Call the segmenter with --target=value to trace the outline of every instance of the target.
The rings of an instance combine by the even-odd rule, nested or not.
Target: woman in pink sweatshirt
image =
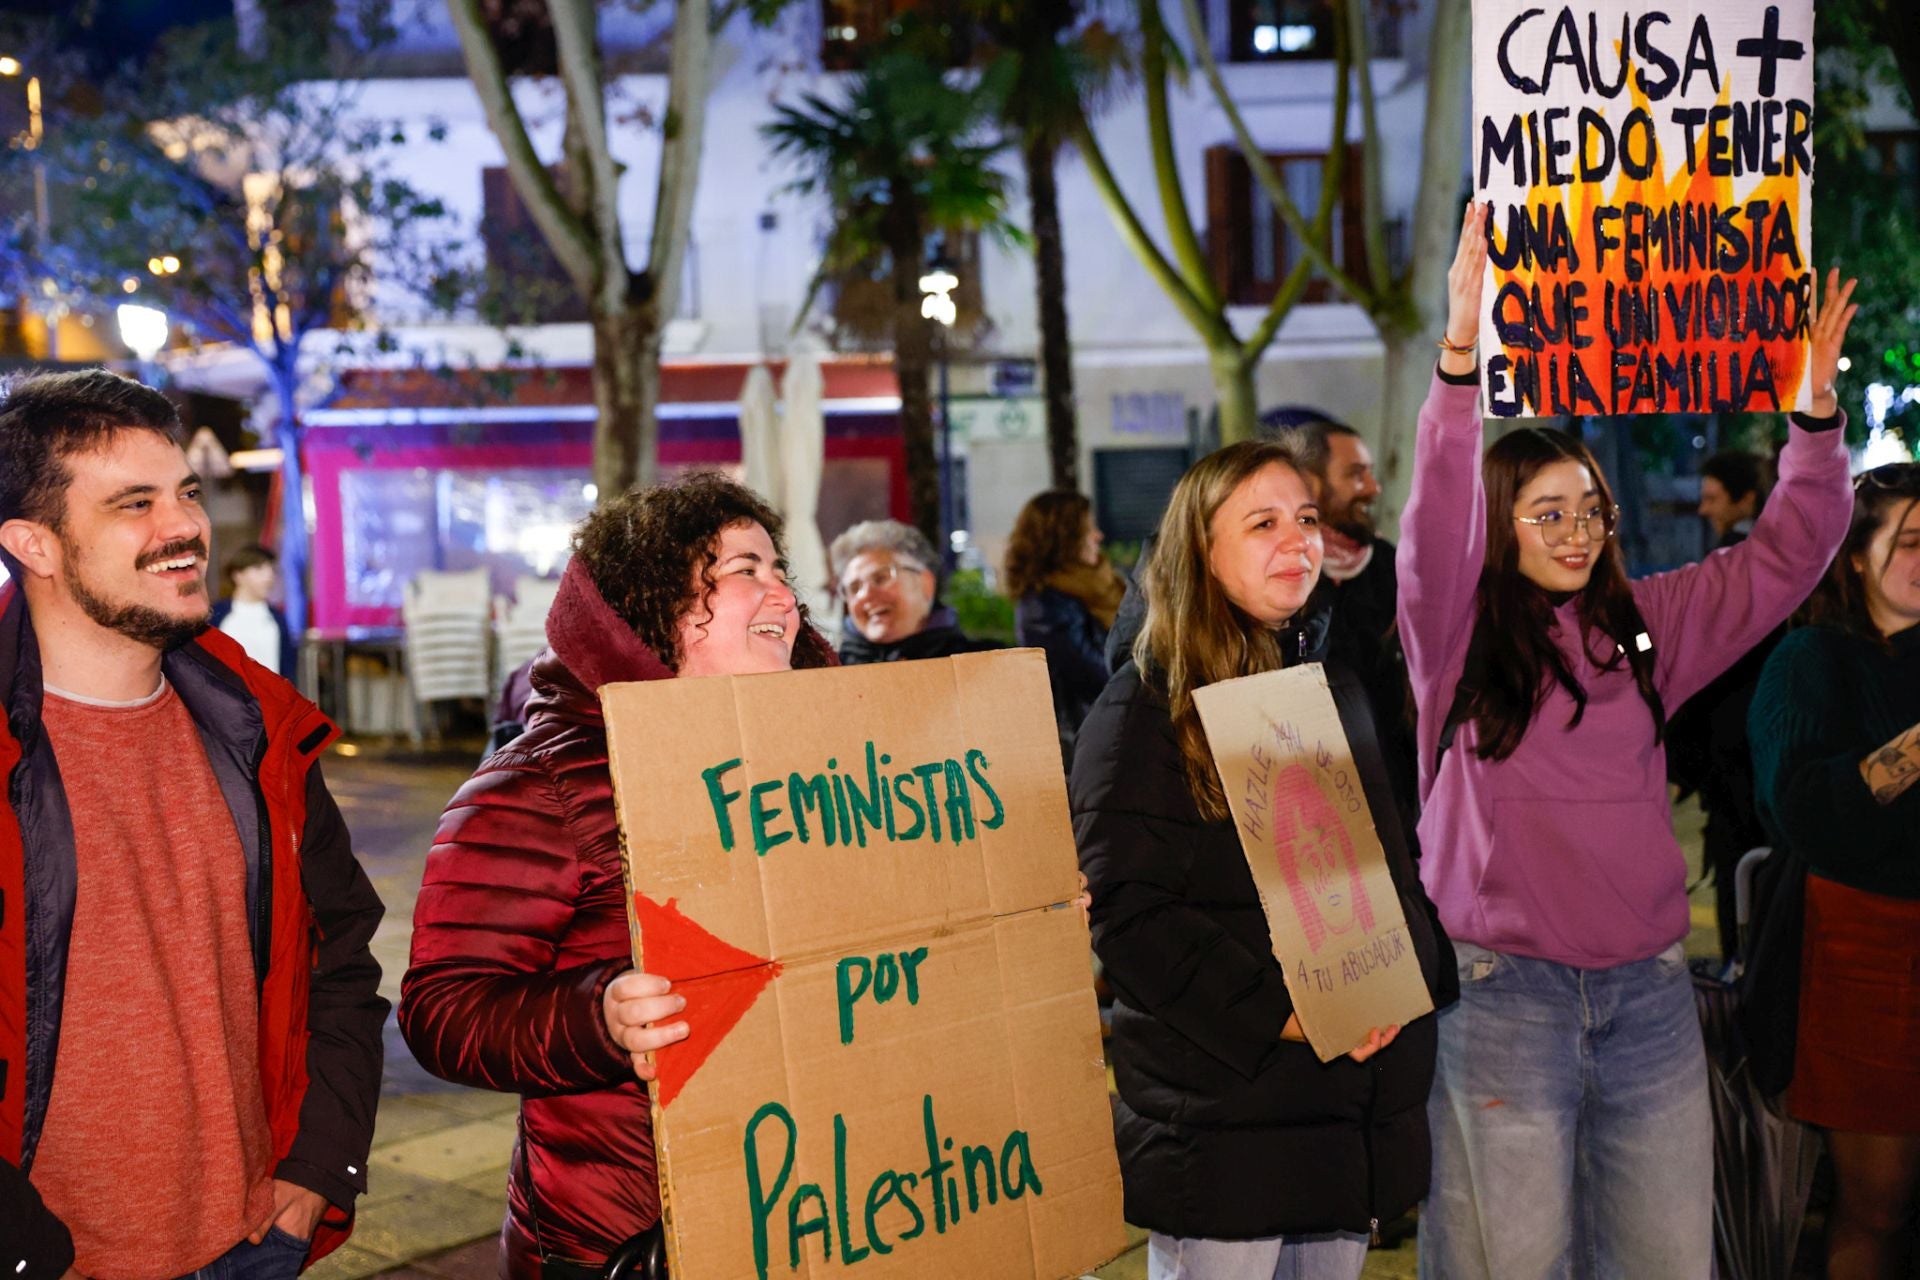
[[[1461,1001],[1440,1015],[1437,1078],[1428,1108],[1434,1147],[1433,1186],[1420,1220],[1422,1277],[1518,1280],[1588,1274],[1650,1280],[1699,1280],[1710,1273],[1712,1154],[1704,1054],[1681,943],[1690,926],[1683,857],[1672,832],[1662,740],[1665,716],[1778,625],[1810,593],[1846,530],[1852,500],[1833,384],[1853,286],[1828,278],[1828,307],[1813,322],[1814,417],[1795,415],[1775,491],[1748,541],[1678,570],[1629,582],[1616,538],[1618,514],[1605,476],[1577,438],[1540,427],[1511,432],[1483,453],[1474,346],[1487,256],[1485,205],[1469,207],[1451,276],[1447,347],[1418,425],[1413,490],[1402,520],[1398,615],[1418,712],[1424,881],[1458,953]]]

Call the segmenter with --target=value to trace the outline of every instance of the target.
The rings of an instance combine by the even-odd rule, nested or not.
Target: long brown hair
[[[1009,538],[1003,565],[1003,585],[1006,596],[1017,599],[1042,589],[1050,575],[1079,563],[1091,510],[1089,499],[1077,491],[1056,489],[1039,493],[1027,502],[1019,512]]]
[[[1855,479],[1853,516],[1845,538],[1828,571],[1801,612],[1803,622],[1833,626],[1884,647],[1888,642],[1869,612],[1866,577],[1855,560],[1866,561],[1873,539],[1889,522],[1898,531],[1920,501],[1920,462],[1893,463],[1864,472]],[[1884,576],[1891,564],[1891,546],[1888,559],[1877,567],[1876,576]]]
[[[1547,466],[1570,459],[1586,468],[1603,505],[1614,507],[1613,493],[1594,456],[1578,438],[1550,428],[1527,428],[1506,435],[1487,450],[1483,463],[1487,529],[1486,554],[1477,590],[1477,617],[1463,680],[1464,719],[1477,725],[1477,754],[1488,760],[1506,759],[1518,748],[1553,683],[1564,689],[1576,704],[1568,728],[1580,724],[1589,697],[1552,638],[1553,605],[1547,594],[1519,572],[1519,534],[1513,514],[1520,490]],[[1666,717],[1654,680],[1655,654],[1636,643],[1645,627],[1633,598],[1618,539],[1611,537],[1598,548],[1591,577],[1577,598],[1582,644],[1591,648],[1589,637],[1596,630],[1617,649],[1600,666],[1610,672],[1625,660],[1653,716],[1656,743],[1664,736]]]
[[[1193,698],[1195,690],[1220,681],[1277,669],[1283,665],[1283,645],[1278,633],[1253,621],[1230,601],[1210,569],[1211,521],[1220,507],[1245,480],[1271,465],[1284,466],[1307,482],[1291,448],[1275,441],[1237,442],[1200,459],[1177,483],[1162,519],[1147,571],[1147,614],[1133,652],[1143,674],[1165,692],[1190,791],[1202,816],[1214,821],[1228,817],[1228,805]]]

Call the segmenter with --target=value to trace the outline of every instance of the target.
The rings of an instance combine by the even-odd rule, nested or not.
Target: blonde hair
[[[1210,569],[1211,520],[1241,483],[1270,465],[1284,466],[1306,481],[1294,449],[1281,442],[1256,441],[1232,444],[1201,459],[1178,481],[1164,513],[1146,574],[1147,615],[1133,652],[1144,677],[1165,691],[1189,789],[1202,816],[1213,821],[1229,817],[1228,806],[1193,698],[1194,691],[1212,683],[1281,668],[1284,648],[1274,630],[1257,624],[1231,602]]]

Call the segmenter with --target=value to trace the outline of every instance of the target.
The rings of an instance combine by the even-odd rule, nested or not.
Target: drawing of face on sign
[[[1374,916],[1350,833],[1309,767],[1297,762],[1280,772],[1274,782],[1273,803],[1275,853],[1292,902],[1315,955],[1322,951],[1329,937],[1372,929]]]

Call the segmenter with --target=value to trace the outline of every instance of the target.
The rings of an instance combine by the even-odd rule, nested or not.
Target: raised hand
[[[1857,280],[1849,279],[1841,283],[1839,269],[1829,269],[1823,294],[1824,304],[1818,296],[1814,299],[1811,315],[1810,356],[1809,374],[1813,391],[1811,413],[1816,417],[1830,417],[1839,410],[1835,385],[1846,334],[1859,308],[1850,302]]]
[[[1465,210],[1456,255],[1448,274],[1449,309],[1445,333],[1447,345],[1470,350],[1478,339],[1484,276],[1488,253],[1486,225],[1491,209],[1491,204],[1474,201]],[[1446,350],[1441,359],[1442,370],[1455,375],[1471,372],[1475,367],[1473,355]]]
[[[656,1078],[657,1068],[645,1055],[687,1037],[689,1029],[685,1022],[665,1022],[686,1007],[685,997],[671,993],[669,979],[629,970],[607,986],[603,1000],[603,1015],[609,1034],[615,1043],[630,1055],[635,1074],[640,1080],[650,1081]]]

